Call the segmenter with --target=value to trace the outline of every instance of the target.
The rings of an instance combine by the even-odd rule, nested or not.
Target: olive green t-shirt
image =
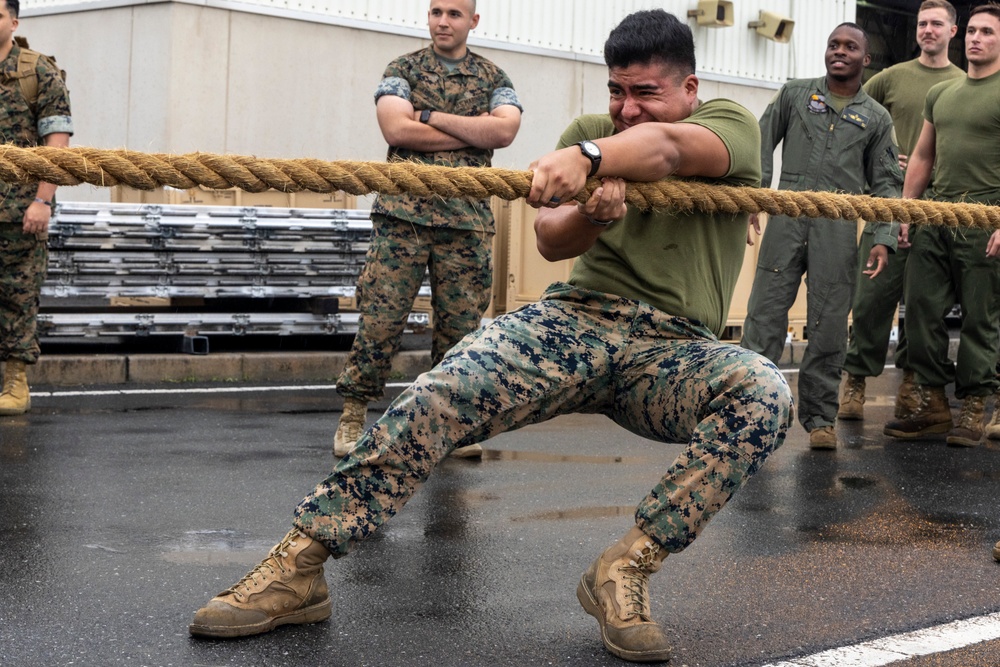
[[[669,314],[698,321],[718,335],[725,325],[732,296],[744,258],[747,228],[747,214],[715,215],[674,211],[641,212],[630,207],[626,216],[603,232],[594,245],[575,262],[569,281],[572,285],[641,301]],[[700,104],[691,116],[680,122],[698,124],[714,132],[724,143],[730,154],[730,171],[719,180],[702,179],[708,182],[734,186],[758,186],[760,181],[760,133],[756,119],[745,108],[731,101],[719,99]],[[615,134],[610,115],[579,116],[564,132],[558,144],[560,149],[585,139],[597,139]]]
[[[890,67],[874,75],[863,87],[866,92],[889,111],[894,125],[899,152],[905,155],[910,155],[918,140],[923,124],[923,112],[926,95],[931,87],[944,81],[965,76],[963,69],[951,64],[942,68],[930,68],[913,59]]]
[[[935,85],[927,94],[924,116],[935,127],[935,174],[930,196],[936,199],[948,201],[965,201],[994,204],[1000,204],[1000,72],[981,79],[961,78]]]

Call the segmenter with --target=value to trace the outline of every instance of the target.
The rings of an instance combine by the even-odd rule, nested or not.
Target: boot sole
[[[577,590],[577,598],[584,610],[598,621],[601,631],[602,642],[607,650],[614,655],[625,660],[636,662],[664,662],[669,660],[671,656],[671,649],[643,652],[626,649],[613,643],[606,634],[606,622],[599,603],[593,596],[585,581],[586,573],[581,577]]]
[[[838,412],[837,416],[836,416],[838,420],[847,421],[863,421],[864,417],[863,413]]]
[[[810,450],[826,451],[837,450],[837,442],[831,443],[819,443],[815,444],[811,443],[808,445]]]
[[[931,426],[919,431],[909,432],[889,428],[888,426],[884,427],[883,434],[894,438],[906,440],[911,439],[916,439],[928,435],[946,434],[954,427],[953,423],[942,423],[940,424]]]
[[[996,561],[1000,562],[1000,544],[999,544],[993,548],[993,556]]]
[[[310,624],[327,620],[332,614],[332,606],[331,601],[328,597],[325,601],[309,607],[256,624],[236,626],[217,626],[189,624],[189,632],[193,637],[232,638],[249,636],[268,632],[282,625],[291,624]]]
[[[955,436],[946,438],[946,445],[954,447],[969,447],[967,448],[977,447],[980,445],[981,439],[974,440]]]

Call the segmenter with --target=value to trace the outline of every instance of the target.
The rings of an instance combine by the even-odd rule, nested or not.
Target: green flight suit
[[[857,254],[857,224],[853,221],[775,216],[770,219],[761,242],[758,264],[749,300],[742,345],[778,362],[787,336],[788,312],[796,297],[804,273],[807,287],[807,346],[799,369],[798,418],[807,431],[836,423],[839,381],[847,344],[847,320],[855,287]],[[759,121],[762,134],[762,185],[771,186],[774,149],[782,142],[782,168],[778,188],[797,191],[831,191],[899,198],[902,184],[891,119],[887,111],[861,89],[838,114],[825,100],[832,99],[825,77],[790,81],[776,95]],[[876,242],[895,250],[897,226],[886,223],[869,223]]]

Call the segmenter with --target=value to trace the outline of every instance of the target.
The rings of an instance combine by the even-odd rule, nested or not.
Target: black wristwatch
[[[425,109],[421,111],[419,119],[421,123],[428,124],[432,110],[430,109]]]
[[[602,154],[599,148],[593,141],[585,140],[577,143],[581,151],[591,162],[591,168],[587,178],[593,177],[597,172],[600,166],[602,158]]]

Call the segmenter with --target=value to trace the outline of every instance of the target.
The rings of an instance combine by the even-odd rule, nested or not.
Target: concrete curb
[[[30,385],[43,385],[60,387],[92,385],[229,382],[335,382],[346,364],[348,352],[251,352],[247,353],[222,353],[199,356],[182,354],[74,355],[43,355],[37,364],[27,370]],[[429,351],[401,351],[394,359],[390,378],[413,378],[431,367]]]
[[[348,351],[335,352],[256,352],[214,353],[206,355],[172,354],[146,354],[43,355],[35,366],[28,367],[29,384],[62,387],[97,385],[145,385],[161,383],[260,382],[335,382],[346,364]],[[393,361],[390,379],[411,380],[431,367],[429,350],[409,350],[399,352]],[[798,368],[806,347],[806,341],[793,341],[785,346],[779,368]],[[959,340],[951,339],[949,347],[949,357],[955,360]],[[890,364],[895,350],[895,343],[890,343],[888,358]]]

